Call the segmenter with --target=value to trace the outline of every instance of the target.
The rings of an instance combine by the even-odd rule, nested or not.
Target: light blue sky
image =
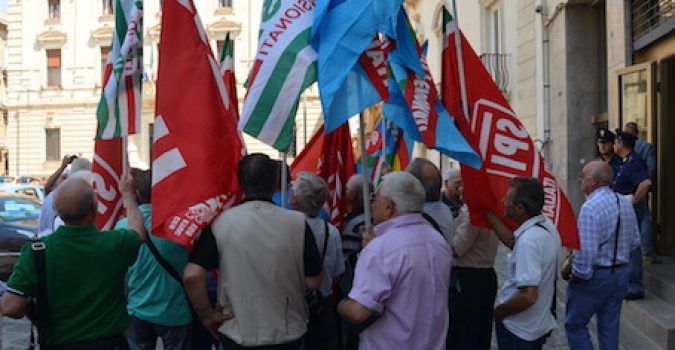
[[[7,0],[0,0],[0,11],[5,11],[6,13],[7,9]]]

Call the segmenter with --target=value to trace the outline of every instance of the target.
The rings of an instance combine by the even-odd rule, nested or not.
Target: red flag
[[[236,128],[237,122],[233,109],[227,109],[229,91],[225,88],[218,64],[213,56],[193,2],[187,1],[163,1],[162,24],[157,90],[153,161],[153,233],[181,244],[191,250],[198,234],[218,214],[235,203],[240,196],[237,171],[238,163],[245,150]]]
[[[95,140],[95,147],[92,165],[92,187],[94,188],[98,202],[97,213],[95,221],[96,226],[102,230],[109,230],[113,228],[124,212],[122,204],[121,195],[118,189],[118,184],[123,172],[123,154],[124,150],[122,137],[108,140]]]
[[[542,212],[557,226],[563,246],[576,249],[580,246],[575,216],[571,206],[553,174],[547,169],[543,158],[535,146],[526,130],[509,105],[465,37],[461,34],[461,44],[470,117],[468,123],[463,111],[457,61],[454,26],[456,22],[445,11],[445,39],[443,55],[443,87],[442,96],[446,107],[454,118],[461,132],[483,159],[483,167],[479,170],[461,165],[465,199],[470,209],[472,223],[478,226],[489,228],[490,226],[484,216],[486,211],[490,211],[500,216],[503,221],[514,230],[517,225],[503,216],[503,205],[501,200],[508,189],[511,178],[517,176],[537,177],[543,184],[545,195],[545,202]]]
[[[330,223],[341,229],[346,211],[345,206],[346,184],[350,177],[356,173],[349,124],[345,123],[326,136],[322,127],[317,132],[293,163],[291,169],[293,176],[302,171],[314,172],[325,180],[329,189],[329,197],[327,203]]]

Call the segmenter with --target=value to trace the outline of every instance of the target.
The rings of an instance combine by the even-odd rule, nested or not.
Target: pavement
[[[0,318],[2,329],[2,349],[7,350],[23,350],[27,349],[29,344],[30,324],[27,319],[16,320],[5,317]],[[544,349],[551,350],[565,350],[569,349],[564,332],[564,314],[565,316],[564,293],[559,292],[557,309],[558,315],[557,319],[558,325],[546,342]],[[507,257],[510,250],[504,246],[500,244],[495,266],[500,287],[506,275],[507,271]],[[591,336],[596,349],[598,348],[596,335],[591,332]],[[493,334],[492,341],[492,349],[497,349],[496,342],[496,338]],[[162,349],[159,343],[157,349]]]

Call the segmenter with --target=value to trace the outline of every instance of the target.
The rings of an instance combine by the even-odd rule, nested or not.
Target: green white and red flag
[[[96,139],[109,139],[126,136],[140,132],[141,106],[141,87],[143,76],[142,56],[143,46],[143,31],[142,27],[143,9],[142,1],[134,0],[116,0],[115,11],[115,28],[113,34],[113,39],[107,62],[102,96],[97,109],[97,126]]]
[[[230,106],[234,108],[237,120],[239,119],[237,90],[234,66],[234,42],[230,37],[230,33],[228,32],[224,41],[220,58],[220,69],[228,94]]]
[[[316,66],[317,54],[311,45],[311,38],[315,4],[315,0],[265,0],[263,6],[258,49],[247,83],[248,88],[239,125],[239,129],[283,152],[287,151],[292,143],[295,118],[301,93],[316,81]]]
[[[534,177],[540,180],[544,188],[545,198],[542,214],[548,217],[557,227],[563,245],[570,248],[578,249],[580,245],[574,212],[561,187],[540,154],[527,131],[460,30],[451,14],[444,10],[444,46],[442,58],[442,99],[446,107],[453,117],[463,135],[484,161],[479,169],[461,165],[461,169],[464,186],[464,197],[469,209],[472,224],[482,227],[492,228],[485,217],[485,212],[492,212],[499,216],[512,230],[518,226],[503,215],[504,209],[502,199],[508,190],[511,178],[518,176]],[[457,42],[461,45],[461,54],[466,84],[466,93],[469,116],[464,113],[462,104],[461,87]]]

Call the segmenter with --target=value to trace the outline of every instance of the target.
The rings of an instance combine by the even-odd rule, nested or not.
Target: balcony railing
[[[633,48],[637,50],[642,48],[661,37],[667,34],[675,28],[675,0],[633,0],[631,4],[632,26]]]
[[[483,53],[480,57],[484,65],[492,77],[498,87],[502,93],[507,94],[509,91],[509,85],[508,62],[510,55],[506,54],[490,53]]]

